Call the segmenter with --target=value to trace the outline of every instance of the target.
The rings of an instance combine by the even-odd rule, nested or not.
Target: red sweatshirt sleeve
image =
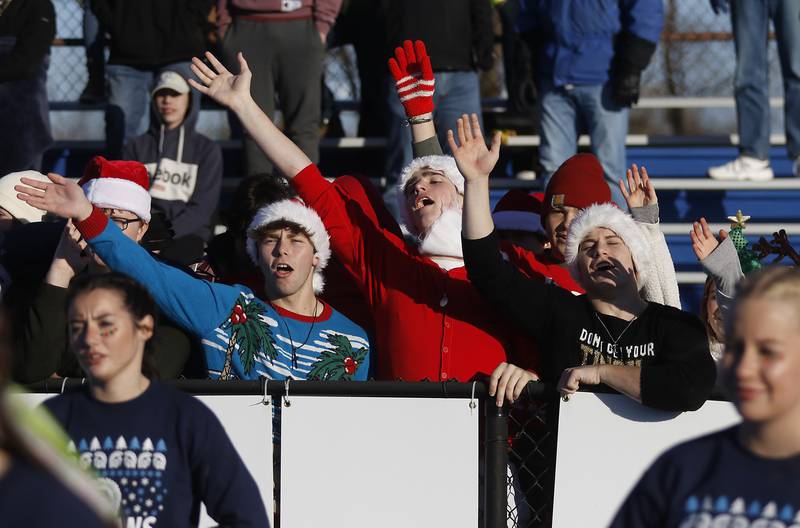
[[[366,295],[369,303],[373,305],[378,303],[386,286],[391,286],[386,276],[387,263],[394,262],[394,269],[398,269],[398,265],[409,259],[404,242],[392,233],[378,227],[363,210],[357,201],[345,199],[332,185],[323,178],[316,165],[310,164],[296,175],[291,181],[302,199],[319,214],[329,234],[332,250]]]

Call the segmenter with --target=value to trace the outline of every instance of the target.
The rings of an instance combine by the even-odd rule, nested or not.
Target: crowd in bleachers
[[[659,224],[658,183],[645,168],[626,164],[625,147],[630,107],[638,101],[640,78],[657,47],[664,16],[662,0],[617,2],[446,0],[348,1],[340,20],[358,51],[364,97],[361,127],[388,136],[386,171],[396,189],[384,196],[365,177],[345,176],[329,181],[318,167],[322,59],[342,4],[339,0],[84,1],[87,19],[95,18],[110,47],[108,61],[93,55],[85,101],[107,101],[107,151],[93,158],[81,174],[40,174],[42,154],[50,142],[44,84],[56,16],[49,0],[0,0],[0,175],[0,280],[6,327],[13,328],[3,379],[25,384],[52,378],[86,377],[87,389],[53,399],[46,405],[71,438],[69,446],[85,467],[94,467],[120,515],[168,526],[196,522],[200,501],[222,525],[263,526],[267,521],[256,487],[216,418],[205,407],[158,381],[180,378],[303,380],[486,381],[498,406],[515,402],[530,381],[553,382],[565,402],[579,389],[610,388],[652,408],[680,412],[701,408],[716,386],[727,388],[744,424],[668,452],[643,478],[613,523],[620,526],[706,526],[688,497],[722,496],[800,506],[796,492],[800,385],[798,272],[792,268],[758,270],[769,249],[747,244],[742,213],[718,238],[700,217],[687,235],[708,278],[700,317],[682,310],[674,264]],[[712,0],[714,10],[731,9],[737,53],[736,98],[742,142],[740,158],[708,172],[713,179],[762,181],[770,178],[762,68],[754,66],[770,18],[775,24],[786,91],[787,150],[800,177],[800,6],[790,0]],[[537,105],[544,194],[511,191],[491,211],[488,180],[500,157],[500,133],[484,136],[477,72],[493,64],[492,8],[503,11],[505,65],[528,65],[507,74],[512,105]],[[212,233],[223,175],[221,147],[195,130],[202,97],[228,110],[233,130],[241,130],[246,172],[223,216],[228,231]],[[43,459],[20,445],[11,418],[0,412],[0,491],[11,477],[31,485],[47,465],[16,462]],[[126,498],[129,476],[113,471],[136,449],[137,466],[163,475],[153,496]],[[577,153],[577,138],[583,130],[591,137],[591,153]],[[215,22],[217,55],[208,50],[206,29]],[[765,32],[753,37],[754,19],[757,4]],[[99,461],[88,443],[108,438]],[[107,512],[83,495],[94,514],[108,523]],[[746,510],[736,513],[752,522],[767,514]],[[0,512],[14,505],[1,490]],[[755,486],[752,476],[770,474],[764,486]],[[276,107],[283,113],[281,127],[272,122]]]

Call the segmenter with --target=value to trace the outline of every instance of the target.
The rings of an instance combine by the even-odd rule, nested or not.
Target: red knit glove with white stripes
[[[423,42],[419,40],[412,44],[411,40],[405,40],[403,47],[395,48],[395,58],[389,59],[388,63],[390,71],[395,81],[398,95],[405,109],[407,118],[411,118],[433,112],[434,76],[430,60]]]

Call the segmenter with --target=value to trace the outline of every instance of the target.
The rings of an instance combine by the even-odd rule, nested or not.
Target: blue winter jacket
[[[663,0],[520,0],[520,12],[517,22],[519,33],[530,33],[538,42],[536,65],[537,81],[548,81],[556,87],[568,84],[583,85],[603,84],[608,81],[615,50],[615,42],[618,34],[623,33],[654,43],[658,41],[663,24]]]

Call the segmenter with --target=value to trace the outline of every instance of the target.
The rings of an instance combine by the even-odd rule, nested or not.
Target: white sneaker
[[[769,160],[762,160],[747,156],[740,156],[732,161],[720,166],[712,167],[708,169],[708,174],[712,179],[726,181],[742,181],[746,180],[755,181],[767,181],[774,178],[774,174],[769,164]]]

